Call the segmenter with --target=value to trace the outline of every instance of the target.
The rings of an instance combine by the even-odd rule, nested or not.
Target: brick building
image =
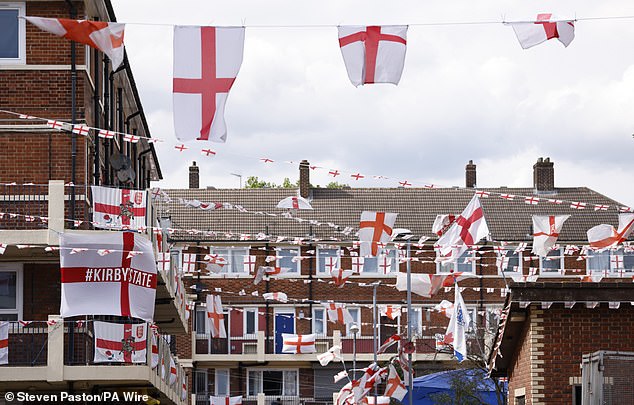
[[[7,111],[0,113],[0,213],[0,296],[0,321],[10,321],[9,364],[0,366],[0,390],[28,390],[33,393],[66,391],[79,394],[128,389],[150,394],[165,403],[182,403],[180,383],[171,386],[160,379],[160,367],[153,369],[148,364],[123,367],[111,364],[97,365],[93,362],[93,333],[91,317],[59,318],[60,306],[59,233],[96,233],[91,224],[90,185],[99,185],[143,189],[162,177],[132,72],[126,58],[122,67],[113,72],[107,57],[99,51],[47,33],[26,22],[24,16],[116,21],[110,0],[82,1],[0,1],[0,109]],[[155,320],[163,334],[185,334],[185,311],[175,303],[175,281],[161,272],[155,305]],[[141,136],[138,143],[124,142],[122,133],[111,139],[101,139],[94,130],[84,136],[71,133],[73,123]],[[161,359],[176,349],[166,336],[159,340]],[[65,122],[60,129],[50,128],[46,120]],[[185,372],[180,363],[177,370],[179,379]]]
[[[364,368],[374,358],[373,325],[377,325],[378,344],[394,333],[405,334],[407,313],[393,321],[385,317],[373,318],[372,284],[379,281],[377,305],[405,304],[406,293],[394,289],[397,273],[404,271],[409,261],[413,273],[446,273],[452,270],[478,275],[460,282],[465,302],[472,312],[471,351],[486,359],[498,326],[498,320],[511,279],[558,280],[565,284],[580,285],[582,276],[605,273],[604,281],[612,283],[631,282],[634,260],[631,251],[587,252],[588,260],[579,260],[578,250],[566,249],[566,245],[587,246],[586,229],[601,223],[616,224],[621,204],[585,187],[555,187],[553,161],[540,158],[533,167],[534,187],[477,189],[489,197],[480,199],[492,238],[481,243],[477,252],[468,251],[456,264],[442,266],[435,263],[434,241],[438,238],[430,231],[437,214],[460,214],[475,192],[476,166],[471,161],[466,167],[466,188],[417,189],[413,188],[325,189],[311,188],[309,162],[300,163],[298,189],[200,189],[197,166],[191,166],[189,189],[164,190],[170,201],[157,202],[159,215],[172,231],[169,237],[173,262],[185,270],[183,278],[194,306],[190,338],[176,340],[183,357],[190,355],[194,368],[193,392],[199,404],[207,403],[209,395],[244,395],[246,403],[268,403],[280,400],[286,404],[332,402],[332,396],[344,383],[333,384],[332,376],[342,369],[340,364],[322,367],[312,354],[290,355],[280,353],[280,331],[317,334],[317,352],[323,352],[333,345],[341,345],[346,366],[354,359]],[[399,213],[394,227],[410,230],[412,239],[397,239],[386,247],[376,259],[366,258],[362,272],[352,276],[344,287],[336,289],[326,268],[326,257],[339,257],[342,269],[350,269],[357,250],[354,246],[360,215],[363,210]],[[458,366],[448,353],[436,351],[436,334],[445,332],[449,319],[431,309],[443,299],[453,301],[453,289],[442,290],[431,299],[413,295],[414,369],[420,374]],[[571,214],[559,238],[559,245],[545,259],[530,255],[532,227],[531,215]],[[205,324],[205,296],[210,293],[220,295],[225,307],[228,339],[212,338]],[[290,272],[255,285],[242,263],[246,255],[256,256],[256,267],[269,265],[290,268]],[[354,334],[350,327],[328,322],[322,303],[328,301],[346,303],[361,332]],[[297,195],[308,198],[314,210],[292,211],[274,208],[281,199]],[[207,255],[224,257],[227,263],[217,274],[207,270]],[[267,292],[285,292],[290,302],[265,301],[261,295]],[[626,264],[619,268],[610,267],[610,255],[623,255]],[[498,266],[501,252],[509,259],[505,269]],[[377,356],[381,362],[389,360],[394,352]],[[594,205],[609,206],[608,210],[592,210]],[[525,203],[526,198],[542,201],[536,205]],[[393,259],[388,267],[382,267],[385,257]],[[583,210],[572,208],[584,202],[588,208]],[[420,236],[431,237],[425,242],[417,245]],[[406,248],[410,242],[411,252],[408,259]],[[529,248],[522,251],[522,243],[529,243]]]

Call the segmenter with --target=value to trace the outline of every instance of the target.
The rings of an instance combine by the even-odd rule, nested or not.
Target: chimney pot
[[[466,166],[465,169],[466,187],[469,188],[475,188],[476,186],[476,166],[473,162],[473,160],[469,160],[469,162]]]
[[[197,166],[195,161],[193,161],[191,166],[189,168],[189,188],[192,189],[198,189],[199,187],[199,167]]]
[[[310,179],[309,173],[310,169],[308,161],[304,159],[300,162],[299,167],[299,193],[302,198],[308,198],[310,193]]]

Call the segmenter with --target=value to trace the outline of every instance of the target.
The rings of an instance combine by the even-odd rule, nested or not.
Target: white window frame
[[[634,257],[634,252],[626,252],[624,247],[620,247],[614,250],[611,249],[598,252],[592,250],[588,250],[586,262],[586,275],[594,275],[603,274],[603,270],[608,270],[610,275],[613,277],[618,276],[629,278],[634,275],[634,267],[628,269],[624,268],[619,269],[615,267],[612,261],[612,257],[618,255],[622,256],[625,260],[626,255],[630,257]],[[602,253],[608,251],[608,261],[609,269],[590,269],[591,255],[597,253]],[[620,275],[619,270],[623,272]]]
[[[362,271],[357,275],[355,274],[356,277],[367,278],[383,278],[396,277],[400,269],[399,254],[399,249],[391,248],[380,248],[376,257],[365,257]],[[390,268],[390,272],[386,274],[381,273],[379,270],[378,261],[380,257],[387,254],[388,257],[392,258],[392,262]],[[368,259],[372,259],[377,258],[377,265],[374,271],[370,271],[366,270],[366,264],[368,263]]]
[[[466,265],[464,262],[465,257],[462,256],[468,253],[473,257],[477,257],[474,251],[467,250],[454,262],[444,262],[447,264],[453,265],[449,271],[443,271],[442,263],[436,263],[436,274],[450,274],[453,272],[469,272],[476,275],[476,264],[477,260],[473,260],[470,264],[470,270],[462,270],[458,269],[458,265]]]
[[[18,49],[18,58],[0,58],[0,64],[5,65],[22,65],[26,64],[26,20],[24,19],[26,12],[26,6],[24,2],[12,2],[6,3],[0,2],[0,9],[18,9],[18,42],[19,40]]]
[[[504,276],[515,276],[523,274],[523,252],[518,252],[518,265],[516,271],[510,270],[502,271],[502,269],[498,267],[498,275],[502,276],[502,273],[504,273]],[[515,254],[516,246],[508,246],[506,250],[506,255],[511,254]],[[496,255],[496,260],[500,256]],[[511,268],[511,266],[508,267]]]
[[[351,307],[347,307],[348,310],[350,314],[353,319],[353,321],[346,324],[346,337],[351,337],[352,339],[353,335],[350,331],[350,327],[352,324],[356,324],[358,326],[359,330],[357,337],[358,337],[362,336],[361,329],[361,307],[357,306],[353,306]],[[353,313],[357,313],[357,316],[353,315]]]
[[[416,319],[418,324],[418,328],[412,327],[412,332],[411,330],[412,335],[422,335],[422,318],[423,308],[421,307],[412,307],[413,316],[412,319]],[[408,319],[408,323],[405,325],[406,329],[409,323],[409,318]],[[409,312],[408,315],[409,316]]]
[[[321,308],[317,307],[313,307],[312,310],[312,314],[311,329],[312,333],[316,333],[315,330],[316,321],[319,319],[322,323],[323,327],[323,332],[322,336],[327,336],[327,312],[326,308],[322,307]],[[320,319],[316,316],[316,311],[322,311],[322,315]]]
[[[243,310],[243,338],[252,338],[256,336],[259,329],[259,307],[244,307]],[[254,333],[247,333],[247,315],[246,317],[247,312],[255,312]]]
[[[247,368],[246,391],[247,397],[253,397],[260,393],[259,392],[254,395],[249,394],[251,390],[250,383],[250,379],[249,377],[250,373],[258,373],[259,375],[260,384],[262,387],[263,372],[268,371],[282,371],[282,393],[280,397],[289,396],[285,395],[286,388],[285,383],[286,381],[285,376],[285,372],[295,372],[296,376],[295,387],[296,396],[298,397],[300,396],[299,383],[299,368]]]
[[[323,276],[330,277],[330,274],[325,270],[325,266],[322,268],[320,264],[322,257],[319,251],[328,250],[336,250],[337,252],[336,256],[338,260],[339,267],[341,267],[342,253],[341,248],[337,247],[318,247],[316,251],[316,266],[317,270],[316,272],[317,276]],[[325,256],[322,258],[329,257],[333,257],[331,256]]]
[[[225,277],[229,275],[239,277],[241,276],[250,277],[248,273],[244,271],[244,257],[248,256],[250,255],[251,247],[249,246],[242,247],[228,246],[227,247],[221,246],[211,246],[209,253],[210,255],[217,254],[217,251],[226,251],[226,254],[218,254],[228,262],[223,266],[223,268],[221,272],[217,274],[211,273],[210,276],[221,277]],[[245,251],[243,257],[243,262],[237,264],[238,271],[234,272],[229,270],[233,264],[232,262],[233,252],[236,251]]]
[[[295,263],[296,267],[296,271],[290,271],[286,273],[275,276],[278,277],[297,277],[301,275],[301,247],[284,247],[276,249],[276,266],[280,267],[279,260],[282,256],[280,256],[281,251],[286,251],[295,250],[298,252],[295,256],[297,259]],[[290,256],[283,256],[285,257],[292,257]]]
[[[545,257],[539,256],[539,277],[558,277],[565,273],[564,256],[564,248],[558,248],[559,254],[555,254],[554,256],[559,256],[559,262],[558,271],[544,271],[543,262],[546,261]],[[557,250],[554,249],[550,251],[549,250],[548,255]]]
[[[214,371],[214,394],[215,396],[219,396],[223,395],[229,396],[231,392],[230,389],[230,369],[222,368],[216,368]],[[224,394],[219,393],[218,389],[219,385],[218,371],[226,372],[226,394],[222,395]]]
[[[17,314],[17,320],[22,320],[23,310],[23,263],[0,263],[0,272],[16,272],[16,309],[0,309],[0,314],[5,315],[10,315]]]

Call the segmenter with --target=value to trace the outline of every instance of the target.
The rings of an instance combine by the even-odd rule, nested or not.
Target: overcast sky
[[[555,186],[586,186],[634,207],[632,176],[634,141],[634,19],[577,21],[575,39],[567,49],[555,39],[523,51],[509,25],[410,26],[404,72],[399,85],[372,85],[356,88],[349,82],[340,52],[335,25],[413,24],[453,21],[508,21],[533,19],[538,12],[551,12],[563,18],[634,15],[634,3],[618,0],[522,1],[479,1],[465,0],[446,2],[345,0],[300,1],[262,0],[199,1],[113,0],[118,21],[130,23],[247,26],[243,65],[227,101],[227,144],[206,144],[219,152],[211,159],[198,154],[203,142],[190,142],[191,150],[176,155],[172,116],[172,26],[130,24],[126,29],[125,44],[153,136],[167,141],[156,145],[164,178],[159,187],[187,187],[188,167],[194,159],[200,167],[201,186],[238,187],[239,181],[231,172],[281,184],[283,178],[298,179],[297,165],[281,162],[307,159],[314,164],[343,171],[388,176],[394,180],[353,180],[342,176],[334,179],[357,187],[380,186],[391,187],[404,178],[418,186],[427,183],[464,186],[464,166],[471,158],[478,166],[478,186],[532,187],[532,165],[541,155],[555,161]],[[256,28],[249,25],[304,25],[334,25],[321,28]],[[311,173],[311,183],[323,185],[333,180],[325,171]],[[265,156],[280,162],[266,166],[257,160]]]

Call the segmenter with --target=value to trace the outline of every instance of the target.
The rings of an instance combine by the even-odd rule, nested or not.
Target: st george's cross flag
[[[224,117],[225,106],[229,92],[235,80],[241,66],[243,55],[245,29],[240,27],[174,26],[173,106],[176,137],[181,141],[196,140],[226,142],[227,130]]]
[[[545,216],[541,215],[532,215],[533,227],[533,242],[532,253],[536,254],[543,257],[547,256],[548,252],[552,249],[556,242],[562,229],[564,223],[571,215],[549,215]]]
[[[385,352],[388,348],[397,343],[401,341],[401,337],[397,334],[396,334],[387,338],[381,345],[377,350],[377,354],[380,354]]]
[[[377,256],[378,252],[378,244],[388,242],[390,238],[398,214],[394,213],[377,212],[363,211],[361,215],[359,227],[360,256]]]
[[[213,338],[225,338],[227,337],[224,319],[224,316],[222,304],[220,296],[216,295],[208,294],[206,299],[208,328]]]
[[[0,365],[8,364],[9,344],[9,328],[10,322],[0,322]]]
[[[92,186],[93,212],[93,221],[97,227],[111,229],[137,229],[146,226],[147,198],[147,192],[144,190],[133,190],[96,186]]]
[[[346,325],[354,321],[353,317],[347,309],[345,304],[341,303],[325,302],[323,304],[327,311],[328,321],[338,323],[342,325]]]
[[[317,359],[322,366],[326,366],[332,361],[342,361],[343,359],[341,356],[341,347],[337,345],[333,346],[324,353],[317,355]]]
[[[634,213],[620,213],[618,229],[615,229],[612,225],[606,224],[601,224],[591,228],[587,232],[588,241],[591,247],[597,249],[603,249],[615,247],[627,239],[634,229]]]
[[[28,17],[24,18],[42,30],[64,38],[90,46],[103,52],[110,58],[114,71],[120,66],[124,59],[124,47],[123,43],[125,24],[112,22],[93,21],[56,18]]]
[[[94,321],[94,342],[95,346],[94,361],[96,363],[110,362],[131,363],[145,363],[147,358],[146,354],[147,342],[147,323],[135,324],[120,324],[98,321]]]
[[[401,305],[393,305],[387,304],[389,305],[383,305],[379,306],[380,315],[385,316],[393,320],[401,316]]]
[[[156,333],[152,332],[151,335],[151,368],[153,369],[157,367],[159,363],[159,353],[158,338]]]
[[[243,397],[241,396],[232,396],[234,397],[226,396],[211,396],[210,399],[210,405],[242,405],[242,401]]]
[[[176,365],[174,359],[170,353],[170,366],[169,379],[168,383],[170,386],[175,384],[177,377],[177,370]]]
[[[438,240],[436,244],[438,247],[437,255],[438,254],[437,260],[442,261],[456,261],[462,254],[468,248],[474,245],[480,240],[488,235],[489,231],[478,196],[474,195],[469,203],[451,226]]]
[[[331,269],[330,274],[331,276],[335,285],[341,288],[345,285],[349,277],[355,273],[351,270],[344,270],[340,268],[336,268],[332,270]]]
[[[315,341],[315,334],[300,335],[296,334],[289,334],[283,333],[282,336],[283,342],[282,353],[297,354],[314,353],[316,352]]]
[[[556,38],[566,47],[571,43],[574,38],[574,21],[570,20],[563,20],[559,21],[549,13],[538,14],[535,21],[525,22],[517,22],[507,23],[512,26],[519,41],[523,49],[527,49],[551,39]]]
[[[112,315],[137,318],[152,322],[154,312],[157,281],[157,269],[151,241],[136,233],[130,232],[110,232],[91,235],[66,232],[60,235],[61,299],[60,313],[63,318],[80,315]],[[104,256],[96,254],[97,249],[107,249],[113,252]]]
[[[385,83],[399,84],[403,69],[406,51],[407,26],[339,26],[338,30],[339,42],[342,54],[349,78],[353,85],[357,87],[362,84]]]
[[[394,366],[391,363],[389,366],[389,372],[386,383],[386,387],[384,395],[387,397],[391,397],[395,398],[401,402],[408,391],[403,382],[400,378]]]
[[[466,332],[470,325],[471,321],[468,310],[462,298],[458,284],[454,287],[455,293],[454,306],[451,318],[442,343],[444,344],[453,346],[454,355],[459,362],[461,362],[467,358],[467,349]]]

